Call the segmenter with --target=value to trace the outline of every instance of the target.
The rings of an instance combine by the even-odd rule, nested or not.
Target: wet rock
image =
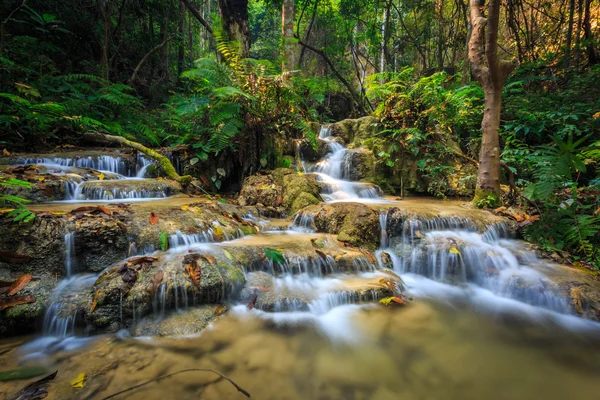
[[[266,175],[257,175],[246,178],[238,199],[238,203],[243,206],[250,205],[261,205],[264,207],[279,208],[281,207],[293,214],[298,210],[309,205],[321,202],[319,186],[314,175],[310,174],[299,174],[295,171],[291,169],[279,168]]]
[[[579,269],[575,267],[563,265],[555,265],[551,268],[549,268],[545,271],[547,276],[552,282],[558,286],[561,295],[569,300],[569,306],[572,312],[584,318],[600,321],[600,280],[596,272]]]
[[[337,136],[342,138],[348,144],[352,143],[357,147],[361,145],[362,141],[371,138],[377,134],[382,128],[376,117],[369,116],[358,118],[359,119],[346,119],[330,125],[330,129],[333,136]]]
[[[174,313],[164,318],[152,317],[145,318],[136,324],[132,329],[132,335],[137,336],[172,337],[175,336],[184,336],[196,334],[203,330],[220,315],[227,311],[227,306],[211,304],[200,306]]]
[[[104,214],[91,214],[79,219],[75,220],[74,238],[75,248],[74,258],[77,260],[73,264],[73,273],[82,272],[100,272],[108,266],[124,258],[128,255],[129,247],[128,233],[125,224],[116,217],[110,217]]]
[[[366,205],[355,203],[334,203],[324,205],[315,212],[314,224],[318,232],[324,232],[336,234],[338,240],[353,246],[362,247],[367,249],[374,250],[378,247],[380,238],[379,233],[379,225],[378,214]]]
[[[87,330],[91,332],[104,331],[114,332],[121,328],[134,325],[142,318],[151,314],[162,316],[174,310],[185,309],[194,305],[211,304],[219,304],[228,299],[237,295],[241,290],[245,282],[244,274],[238,265],[229,261],[224,255],[213,256],[197,253],[188,253],[158,257],[135,257],[111,267],[97,279],[86,299],[77,304],[88,325]]]
[[[373,181],[375,178],[375,159],[373,153],[366,148],[362,147],[357,149],[352,149],[348,151],[346,162],[350,163],[351,167],[349,170],[349,175],[347,179],[351,181],[358,181],[365,180]]]
[[[83,199],[92,200],[105,200],[122,199],[124,200],[136,198],[156,198],[167,197],[182,191],[181,185],[174,181],[161,179],[161,180],[148,179],[146,180],[131,180],[125,179],[123,180],[106,180],[85,182],[81,185],[80,189]]]
[[[330,151],[329,144],[325,141],[321,139],[317,139],[317,146],[316,150],[308,140],[304,139],[298,142],[301,158],[306,161],[311,162],[316,162],[325,157]]]

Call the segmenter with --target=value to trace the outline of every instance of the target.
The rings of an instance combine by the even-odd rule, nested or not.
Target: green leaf
[[[0,381],[6,381],[22,379],[26,379],[41,375],[47,373],[47,369],[40,367],[27,367],[25,368],[21,368],[0,372]]]
[[[159,240],[160,247],[162,251],[164,251],[168,250],[169,246],[169,234],[165,231],[164,231],[160,233]]]
[[[224,249],[222,249],[222,250],[224,254],[230,261],[234,261],[234,259],[232,255],[228,250]]]
[[[279,250],[271,248],[265,248],[264,251],[265,255],[268,259],[272,261],[280,264],[284,264],[285,263],[285,259],[283,255]]]

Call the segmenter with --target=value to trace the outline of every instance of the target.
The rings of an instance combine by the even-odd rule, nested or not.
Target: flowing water
[[[326,185],[326,192],[321,195],[327,201],[353,201],[359,199],[377,199],[379,196],[377,189],[369,184],[349,181],[351,163],[348,154],[348,149],[336,141],[336,139],[332,136],[329,127],[322,126],[320,131],[319,138],[327,142],[329,146],[330,150],[329,154],[322,160],[316,164],[314,172],[318,175],[319,180]]]
[[[227,375],[258,399],[546,399],[590,399],[598,393],[600,366],[600,324],[574,316],[567,300],[548,274],[558,267],[537,258],[500,223],[482,229],[466,217],[393,219],[389,206],[403,207],[403,201],[390,204],[368,185],[348,180],[346,150],[323,128],[320,137],[331,144],[331,153],[317,165],[319,179],[328,185],[325,199],[387,204],[379,212],[381,246],[376,253],[376,262],[365,256],[343,261],[349,248],[323,257],[312,249],[337,247],[334,237],[314,232],[314,215],[307,212],[296,214],[290,226],[249,215],[244,218],[261,226],[261,233],[245,237],[241,231],[215,244],[217,221],[207,230],[188,235],[178,231],[170,235],[166,258],[180,257],[192,249],[214,255],[227,249],[272,247],[286,250],[283,263],[262,258],[250,259],[242,265],[249,285],[268,285],[272,299],[251,309],[233,297],[227,301],[230,311],[198,334],[173,338],[130,337],[137,324],[198,324],[196,297],[177,281],[160,284],[152,300],[151,315],[145,315],[138,298],[126,309],[121,296],[118,323],[123,330],[116,335],[86,336],[73,304],[91,288],[98,275],[78,274],[59,282],[44,318],[44,337],[0,353],[0,360],[7,369],[21,365],[41,365],[60,370],[48,399],[101,398],[144,381],[187,368],[213,368]],[[189,372],[131,392],[121,398],[142,399],[233,399],[244,398],[227,382],[205,372]],[[390,267],[405,280],[406,294],[414,300],[405,306],[380,306],[377,282],[387,275],[378,270]],[[65,234],[65,269],[72,276],[75,235]],[[72,389],[68,382],[82,372],[89,374],[85,389]],[[23,385],[19,382],[0,386],[0,394],[12,394]]]

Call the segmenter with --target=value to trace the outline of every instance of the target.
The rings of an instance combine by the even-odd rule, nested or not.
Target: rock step
[[[161,198],[165,198],[182,191],[181,186],[173,181],[150,179],[122,179],[120,180],[110,180],[88,181],[81,184],[77,189],[75,195],[75,200],[113,200],[136,199]]]
[[[336,275],[325,278],[316,278],[305,275],[293,276],[274,277],[264,272],[254,272],[247,274],[247,283],[241,294],[241,301],[261,310],[271,312],[309,311],[318,314],[323,314],[335,307],[342,305],[377,301],[385,297],[392,296],[392,292],[378,281],[389,276],[382,273],[369,273],[357,275]]]

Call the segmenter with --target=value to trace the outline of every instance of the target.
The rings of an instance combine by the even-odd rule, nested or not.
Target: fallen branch
[[[139,62],[130,78],[129,77],[128,84],[130,85],[134,83],[142,67],[150,57],[151,56],[159,50],[166,45],[171,38],[168,38],[150,50]]]
[[[126,147],[132,148],[141,152],[147,156],[155,160],[167,177],[176,181],[185,187],[192,182],[193,178],[189,175],[181,176],[177,173],[171,162],[168,158],[153,150],[137,142],[131,141],[123,137],[105,134],[98,132],[89,131],[84,133],[82,137],[84,141],[100,144],[119,144]]]
[[[238,385],[231,379],[219,372],[215,370],[211,369],[201,369],[193,368],[179,371],[171,374],[163,375],[158,377],[134,386],[115,393],[103,398],[102,400],[105,400],[113,398],[119,395],[136,389],[144,386],[150,383],[159,381],[163,379],[167,378],[186,372],[200,371],[201,372],[211,372],[218,375],[232,384],[236,389],[250,399],[251,395],[249,393]]]
[[[315,53],[321,57],[327,64],[338,79],[346,88],[357,105],[364,114],[368,114],[365,108],[360,96],[356,92],[352,86],[339,72],[335,67],[333,63],[323,50],[318,49],[310,45],[305,43],[301,40],[295,35],[298,43],[305,48]]]

